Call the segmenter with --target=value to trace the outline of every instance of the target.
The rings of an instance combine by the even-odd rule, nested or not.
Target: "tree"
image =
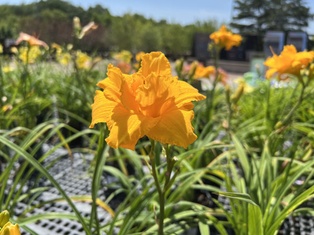
[[[254,34],[260,36],[264,34],[268,30],[275,30],[287,32],[288,31],[304,31],[307,26],[309,21],[313,16],[310,12],[310,8],[306,6],[306,2],[302,0],[234,0],[234,4],[233,8],[234,14],[231,25],[232,28],[238,29],[241,34]]]

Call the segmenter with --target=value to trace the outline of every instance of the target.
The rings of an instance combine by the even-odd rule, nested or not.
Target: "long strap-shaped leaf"
[[[272,224],[272,226],[267,230],[265,234],[270,235],[275,234],[283,220],[288,216],[300,205],[304,202],[310,199],[310,198],[314,198],[314,185],[313,185],[298,196],[290,202],[288,206],[284,208],[284,209],[275,220]]]
[[[7,146],[13,150],[18,154],[24,158],[26,160],[35,168],[47,178],[56,188],[64,198],[74,212],[78,219],[82,225],[83,228],[87,235],[91,234],[89,229],[84,219],[73,203],[70,198],[64,191],[58,183],[49,173],[46,169],[35,160],[32,156],[19,146],[13,143],[9,140],[2,136],[0,136],[0,142]]]

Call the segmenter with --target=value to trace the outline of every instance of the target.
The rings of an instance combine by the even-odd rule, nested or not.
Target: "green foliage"
[[[11,57],[1,55],[0,64],[0,210],[7,209],[24,230],[36,235],[30,225],[40,220],[67,219],[79,221],[85,234],[157,234],[161,226],[158,218],[162,213],[164,220],[163,234],[181,234],[197,228],[202,235],[210,234],[213,229],[221,234],[227,234],[231,231],[237,234],[274,235],[288,216],[295,216],[301,213],[313,213],[313,208],[304,207],[305,202],[314,198],[313,175],[314,117],[313,104],[313,85],[310,80],[305,88],[292,84],[279,88],[271,85],[268,81],[262,80],[250,91],[244,91],[234,103],[230,98],[235,91],[232,87],[224,87],[217,76],[212,90],[201,90],[207,99],[195,104],[193,124],[198,139],[186,149],[147,141],[145,137],[140,140],[135,151],[109,148],[104,140],[108,133],[105,125],[98,124],[95,129],[89,129],[93,99],[97,82],[105,78],[107,63],[118,64],[117,59],[97,60],[92,56],[84,55],[93,66],[80,67],[76,60],[78,56],[78,49],[59,47],[60,52],[42,49],[39,57],[30,64],[22,62],[19,52]],[[112,26],[111,49],[156,50],[160,47],[172,55],[188,52],[189,38],[198,29],[192,26],[169,25],[164,22],[154,22],[138,15],[127,14],[119,18],[113,18],[106,22]],[[75,151],[83,158],[86,152],[94,156],[88,168],[89,176],[92,182],[91,195],[68,195],[49,172],[49,167],[58,162],[59,158],[45,168],[43,162],[60,149],[65,150],[70,158]],[[47,179],[59,193],[60,197],[34,204],[35,199],[40,198],[47,189],[37,184],[41,178]],[[35,211],[58,201],[64,202],[73,210],[69,213],[45,213],[38,215]],[[88,218],[82,215],[78,209],[76,201],[87,201],[92,206]],[[58,53],[69,52],[70,60],[67,65],[57,63]],[[100,222],[98,212],[101,207],[111,216],[106,223]],[[116,180],[102,188],[101,181],[103,175],[112,177]],[[26,203],[27,207],[17,213],[18,202]],[[213,29],[216,25],[209,23],[196,27]],[[105,190],[106,196],[103,202],[99,198],[100,190]],[[47,10],[42,10],[42,17],[53,18]],[[65,19],[66,15],[59,9],[54,11]],[[221,202],[222,197],[228,202],[228,208]],[[97,13],[103,12],[102,7],[95,7]],[[171,40],[171,34],[175,31],[175,43]],[[52,147],[44,152],[47,144]],[[115,36],[122,39],[115,42]],[[80,40],[77,45],[85,45]],[[98,21],[110,19],[105,17]]]
[[[234,14],[231,26],[239,30],[241,34],[251,34],[262,35],[268,30],[291,31],[303,31],[307,27],[312,16],[306,2],[302,0],[278,0],[274,1],[270,0],[235,0],[234,3]]]
[[[172,56],[178,57],[184,55],[192,54],[193,37],[196,32],[205,32],[209,34],[218,27],[217,21],[200,22],[198,21],[193,24],[184,26],[177,24],[170,24],[165,21],[157,22],[151,19],[147,19],[141,15],[128,13],[122,16],[111,16],[109,10],[99,5],[94,6],[85,10],[80,7],[73,6],[69,2],[60,0],[48,0],[29,4],[15,5],[0,5],[0,10],[3,14],[0,23],[0,29],[10,30],[10,32],[2,35],[0,31],[0,38],[16,38],[21,31],[33,35],[38,36],[48,44],[54,43],[64,44],[73,43],[72,21],[74,17],[80,17],[83,26],[93,20],[98,25],[98,29],[82,40],[77,46],[83,51],[103,53],[110,51],[115,51],[128,50],[132,52],[160,50]]]

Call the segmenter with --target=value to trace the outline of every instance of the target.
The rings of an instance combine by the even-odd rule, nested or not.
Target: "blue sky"
[[[121,15],[125,13],[138,13],[146,17],[158,20],[165,19],[170,23],[192,24],[198,20],[201,21],[205,21],[215,19],[220,23],[226,23],[230,22],[232,15],[232,6],[233,0],[157,0],[159,1],[153,0],[70,0],[68,1],[74,5],[86,8],[99,4],[108,9],[112,15]],[[34,2],[36,0],[0,0],[0,4],[17,4]],[[314,35],[314,21],[311,21],[307,32]],[[305,0],[313,13],[314,13],[314,0]]]

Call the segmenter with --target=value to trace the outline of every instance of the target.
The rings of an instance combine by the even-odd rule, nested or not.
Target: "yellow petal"
[[[196,140],[197,136],[193,132],[194,130],[191,124],[191,120],[193,119],[194,115],[193,111],[188,111],[176,109],[161,116],[159,122],[153,127],[148,131],[147,136],[152,139],[156,140],[162,143],[180,146],[186,148],[192,143]]]
[[[156,106],[156,101],[157,103],[159,99],[166,100],[168,96],[168,92],[167,91],[170,84],[173,79],[173,77],[169,76],[166,77],[162,76],[156,76],[154,73],[144,78],[140,78],[138,79],[142,79],[142,85],[139,86],[136,92],[136,100],[141,106],[141,107],[145,108],[154,104],[155,104],[155,109],[159,109]]]
[[[129,111],[120,106],[119,106],[114,109],[114,113],[112,116],[113,124],[110,129],[110,133],[106,141],[111,147],[116,148],[121,147],[130,149],[134,150],[136,144],[139,139],[144,135],[141,130],[141,126],[142,122],[145,117],[130,113]]]
[[[120,91],[123,79],[123,75],[119,68],[114,67],[112,64],[110,64],[108,65],[107,74],[109,76],[98,83],[96,85],[105,90],[106,90],[106,94],[107,98],[114,100],[116,100],[121,96],[121,92]]]
[[[176,107],[180,108],[187,105],[191,103],[191,101],[198,101],[203,100],[207,97],[198,92],[198,90],[189,84],[183,81],[179,81],[174,85],[172,87],[171,93],[172,91],[175,98],[175,103]],[[193,107],[193,104],[192,106],[190,109],[194,108]]]
[[[93,128],[95,124],[103,122],[107,122],[107,123],[110,127],[111,123],[111,119],[110,118],[112,114],[112,111],[116,105],[116,103],[112,102],[105,97],[103,92],[98,90],[97,90],[94,98],[94,102],[92,105],[92,120],[90,126],[90,128]]]
[[[153,52],[145,54],[142,57],[141,67],[139,71],[145,77],[152,73],[155,73],[157,77],[158,76],[167,76],[171,75],[171,66],[168,60],[162,52]]]

